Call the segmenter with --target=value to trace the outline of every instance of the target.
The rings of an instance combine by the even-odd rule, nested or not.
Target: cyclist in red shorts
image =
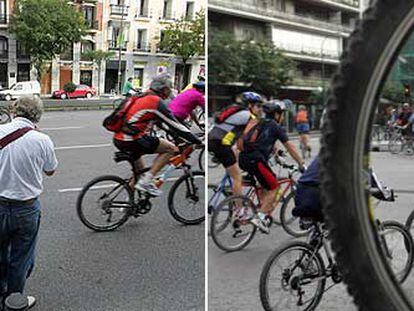
[[[239,156],[239,164],[241,169],[247,172],[255,177],[263,188],[263,194],[260,199],[262,204],[256,216],[251,222],[265,233],[269,233],[269,220],[268,216],[274,211],[274,202],[279,184],[277,178],[268,163],[269,158],[273,151],[276,141],[279,140],[284,145],[288,152],[299,165],[301,171],[304,171],[304,162],[297,151],[293,143],[290,142],[284,128],[280,125],[283,121],[286,106],[284,102],[280,101],[272,101],[263,105],[263,111],[266,117],[259,121],[257,125],[251,129],[257,131],[257,138],[253,141],[249,135],[250,131],[243,134],[243,150]],[[246,137],[249,137],[249,141],[246,141]]]

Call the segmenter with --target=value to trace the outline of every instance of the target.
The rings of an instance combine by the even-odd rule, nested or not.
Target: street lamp
[[[121,78],[122,74],[121,70],[122,60],[122,41],[124,41],[122,37],[123,35],[123,28],[124,14],[124,10],[125,4],[126,3],[122,2],[121,19],[120,28],[120,32],[118,38],[119,49],[118,50],[119,54],[118,63],[118,78],[117,82],[118,86],[118,93],[120,96],[121,92]]]

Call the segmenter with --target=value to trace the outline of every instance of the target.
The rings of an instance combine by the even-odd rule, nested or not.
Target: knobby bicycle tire
[[[76,205],[77,209],[77,213],[79,218],[84,225],[90,229],[99,232],[112,231],[116,229],[122,225],[128,220],[129,216],[128,210],[126,211],[123,217],[116,223],[112,225],[108,226],[99,226],[95,225],[87,219],[84,213],[83,208],[83,200],[87,192],[96,184],[103,181],[114,182],[122,185],[124,189],[128,192],[129,198],[129,203],[132,207],[132,202],[134,202],[134,194],[126,181],[118,176],[112,175],[106,175],[95,178],[85,185],[78,196]]]
[[[406,39],[411,33],[414,16],[414,0],[375,0],[364,14],[364,20],[358,24],[349,41],[349,47],[342,57],[339,72],[335,77],[328,101],[327,117],[323,132],[321,154],[322,200],[329,227],[335,253],[349,291],[360,310],[397,311],[413,310],[409,300],[393,277],[392,272],[379,250],[379,242],[370,218],[368,204],[368,195],[364,190],[365,185],[361,177],[362,170],[368,167],[369,141],[369,129],[372,124],[374,109],[379,98],[378,92],[382,87],[392,64]]]
[[[304,242],[298,241],[293,242],[289,242],[283,245],[278,248],[270,255],[262,269],[259,286],[260,299],[264,310],[269,311],[283,311],[283,307],[279,309],[272,308],[269,302],[268,288],[269,277],[269,273],[274,261],[284,253],[290,249],[298,248],[302,248],[306,253],[312,256],[317,263],[321,271],[321,276],[325,276],[326,272],[325,265],[319,252],[315,252],[313,247],[308,244]],[[321,284],[310,306],[302,311],[314,310],[320,302],[324,292],[326,282],[326,278],[321,278]],[[284,289],[287,291],[280,294],[287,295],[291,292]]]
[[[197,172],[188,173],[180,177],[172,186],[169,192],[168,199],[168,207],[170,212],[174,219],[186,225],[196,225],[202,223],[205,219],[205,208],[203,203],[202,210],[200,213],[201,216],[193,219],[189,219],[188,217],[182,215],[177,209],[174,202],[174,197],[180,184],[189,180],[194,179],[194,177],[201,176],[205,177],[205,173],[200,171],[195,171]],[[197,189],[199,195],[203,201],[205,196],[204,189],[204,185],[202,189]]]

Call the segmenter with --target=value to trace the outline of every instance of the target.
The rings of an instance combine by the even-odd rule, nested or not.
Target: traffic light
[[[411,85],[409,84],[404,84],[404,92],[405,96],[409,98],[410,96],[411,98]]]

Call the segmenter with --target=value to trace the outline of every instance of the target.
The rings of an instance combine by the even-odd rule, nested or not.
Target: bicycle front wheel
[[[410,233],[403,225],[395,221],[385,221],[380,225],[379,238],[384,255],[398,282],[403,283],[411,271],[413,262],[413,241]]]
[[[202,223],[205,218],[205,195],[204,191],[205,183],[205,173],[198,171],[186,174],[180,177],[173,185],[170,190],[168,197],[168,206],[171,214],[175,220],[187,225],[196,225]]]
[[[295,194],[292,191],[285,199],[284,197],[280,213],[280,217],[282,226],[286,232],[290,235],[294,237],[302,237],[307,235],[308,230],[304,230],[300,228],[300,218],[292,215],[292,211],[295,206],[294,198]]]
[[[262,270],[260,278],[260,297],[263,308],[267,311],[278,311],[301,310],[306,311],[315,309],[321,300],[324,290],[326,282],[326,270],[322,259],[319,253],[311,246],[303,242],[292,242],[284,245],[274,251],[266,262]]]
[[[392,154],[396,154],[401,153],[404,147],[403,137],[398,136],[393,138],[389,141],[388,148],[390,153]]]
[[[77,202],[77,213],[82,223],[90,229],[100,232],[114,230],[126,222],[129,216],[129,211],[133,204],[133,192],[129,187],[128,182],[117,176],[108,175],[99,177],[91,181],[83,188],[78,197]]]
[[[221,249],[228,252],[237,251],[246,247],[254,237],[257,228],[249,221],[256,215],[256,209],[252,200],[247,197],[239,195],[234,195],[226,198],[215,208],[211,218],[210,231],[211,236],[215,244]]]

